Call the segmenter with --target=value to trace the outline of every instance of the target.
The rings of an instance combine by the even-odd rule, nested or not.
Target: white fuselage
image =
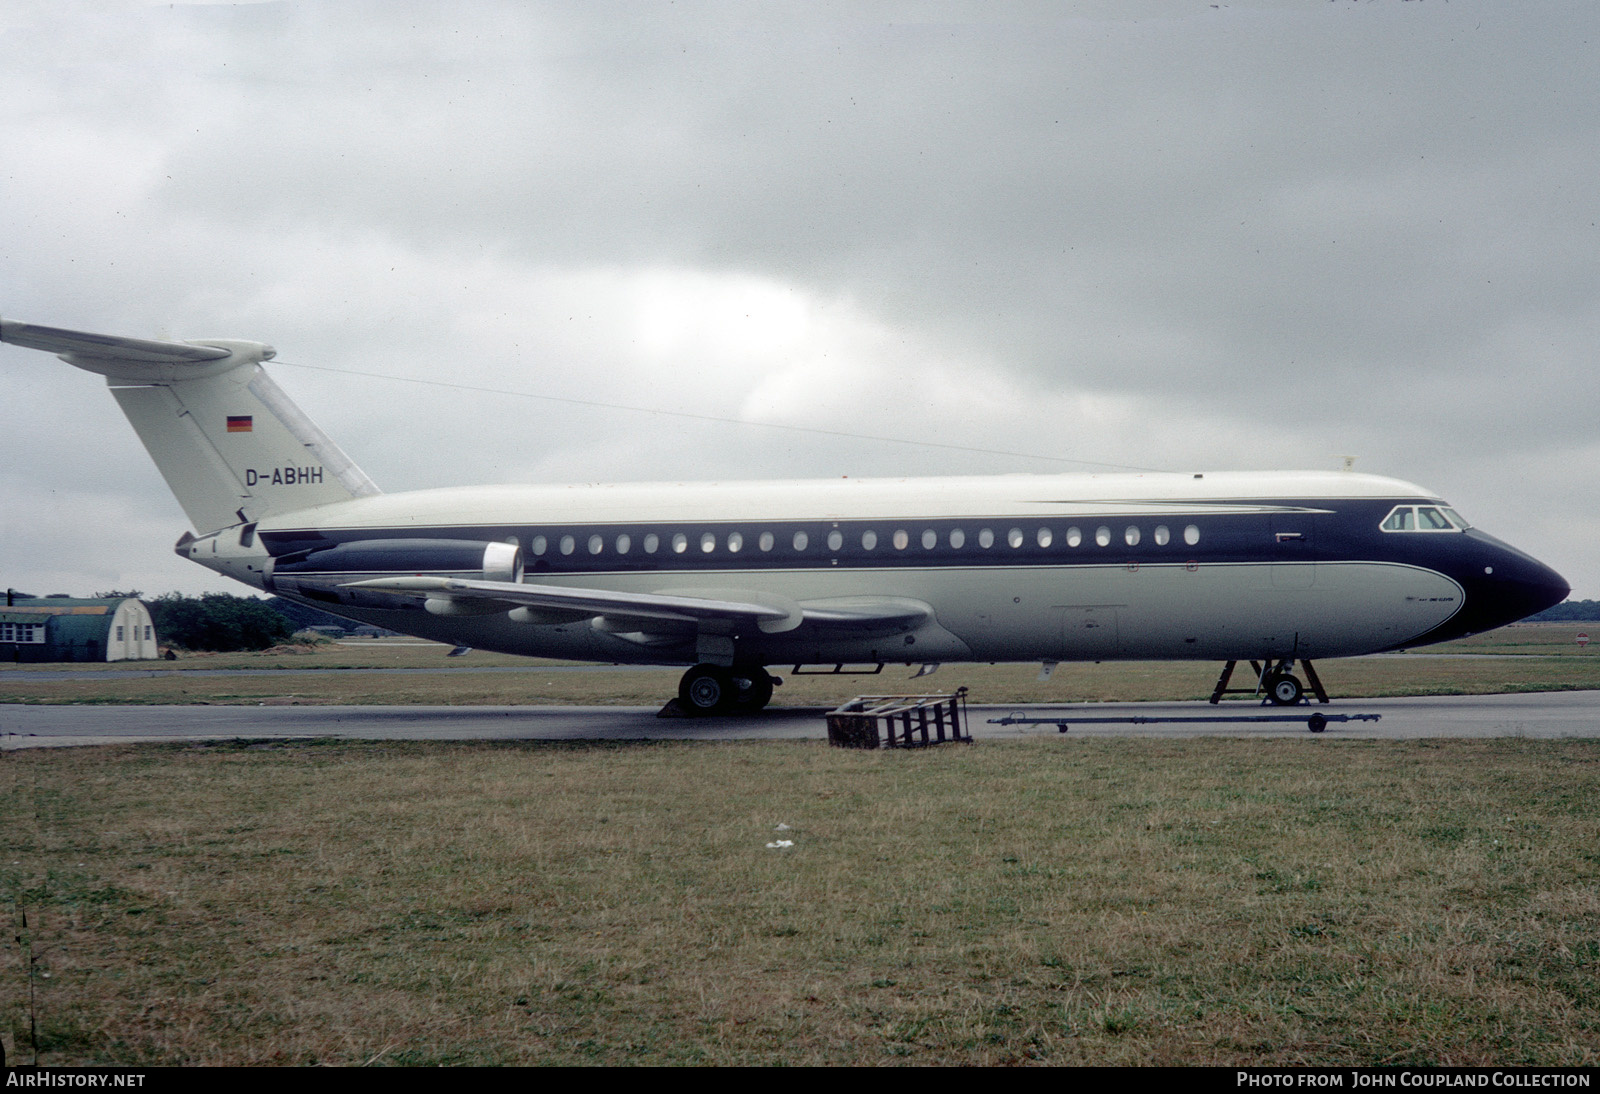
[[[330,576],[275,576],[273,556],[322,544],[420,539],[512,542],[522,549],[528,583],[800,605],[915,602],[932,610],[906,627],[849,628],[804,624],[780,633],[723,632],[739,659],[765,664],[798,663],[1325,657],[1388,649],[1439,633],[1466,606],[1465,568],[1498,542],[1453,528],[1446,535],[1383,536],[1377,525],[1398,503],[1441,504],[1434,494],[1398,480],[1347,473],[1208,473],[1201,475],[1069,475],[761,483],[499,486],[377,495],[288,513],[193,542],[186,555],[221,572],[339,614],[441,641],[524,654],[635,663],[690,664],[703,658],[692,630],[619,625],[604,616],[519,621],[505,611],[444,617],[421,610],[421,598],[363,596],[345,587],[359,578],[405,572],[407,566]]]

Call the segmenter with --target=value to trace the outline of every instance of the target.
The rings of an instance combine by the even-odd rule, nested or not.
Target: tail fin
[[[227,340],[171,342],[114,337],[0,320],[0,341],[55,353],[70,364],[102,375],[195,528],[202,533],[288,511],[381,493],[376,486],[269,378],[259,362],[275,357],[275,350],[261,343]]]

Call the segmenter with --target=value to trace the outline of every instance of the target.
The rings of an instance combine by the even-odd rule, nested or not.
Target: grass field
[[[12,1062],[31,1060],[30,1020],[41,1063],[441,1064],[712,1063],[1596,1064],[1600,1046],[1600,742],[1508,740],[1431,742],[1079,740],[994,743],[908,754],[844,752],[816,743],[553,745],[294,743],[18,751],[0,756],[1,898],[13,925],[0,949],[0,1032]]]
[[[876,1064],[1600,1064],[1600,741],[1110,740],[1045,738],[897,754],[836,751],[819,742],[575,744],[287,742],[25,750],[0,753],[0,905],[10,920],[0,944],[0,1037],[10,1061],[55,1064]],[[90,680],[26,681],[0,668],[0,700],[35,702],[658,702],[674,689],[678,670],[372,673],[370,668],[515,667],[527,661],[479,653],[446,661],[443,647],[397,643],[102,667]],[[1577,649],[1571,624],[1521,626],[1415,655],[1320,663],[1336,696],[1599,687],[1598,654]],[[1217,665],[1062,665],[1046,685],[1029,666],[946,666],[930,683],[993,701],[1204,697]],[[777,701],[805,706],[899,686],[905,670],[874,678],[789,678]],[[202,676],[210,668],[253,668],[259,675]]]
[[[406,641],[356,646],[337,644],[301,651],[252,654],[188,655],[175,662],[0,666],[0,703],[310,703],[504,705],[563,703],[659,704],[675,693],[681,668],[570,672],[537,670],[571,665],[476,651],[463,658],[445,658],[446,646]],[[1600,649],[1580,649],[1573,639],[1583,624],[1526,624],[1403,655],[1322,661],[1316,666],[1331,695],[1345,697],[1377,697],[1412,694],[1463,694],[1600,688]],[[974,701],[999,703],[1202,699],[1210,695],[1221,665],[1211,662],[1110,662],[1060,665],[1047,682],[1037,681],[1038,665],[947,664],[936,676],[907,689],[908,668],[893,665],[876,677],[794,676],[775,666],[786,682],[774,695],[775,706],[831,706],[856,694],[969,687]],[[91,679],[23,680],[20,672],[93,672]],[[254,675],[210,676],[205,670],[253,669]],[[373,669],[452,670],[447,672],[382,673]],[[1233,681],[1241,687],[1248,670]]]

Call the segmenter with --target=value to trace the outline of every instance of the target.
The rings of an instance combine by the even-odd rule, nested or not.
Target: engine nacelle
[[[357,540],[324,548],[298,551],[272,559],[266,585],[269,590],[291,595],[298,594],[323,603],[400,609],[411,605],[393,594],[341,588],[350,582],[394,575],[447,577],[520,583],[524,569],[521,548],[512,542],[421,539]]]

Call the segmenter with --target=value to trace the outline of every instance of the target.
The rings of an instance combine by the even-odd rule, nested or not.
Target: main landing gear
[[[1230,660],[1226,663],[1209,702],[1214,705],[1226,694],[1243,694],[1262,695],[1272,704],[1285,706],[1298,704],[1304,701],[1304,687],[1293,674],[1295,659],[1287,658],[1275,662],[1249,662],[1258,680],[1257,687],[1249,689],[1229,689],[1227,685],[1238,662]],[[1327,704],[1329,699],[1311,661],[1302,658],[1300,664],[1313,691],[1320,703]]]
[[[762,666],[738,666],[726,667],[709,664],[699,664],[686,671],[680,681],[678,699],[683,711],[694,716],[755,713],[765,707],[771,698],[777,679],[769,675]]]

